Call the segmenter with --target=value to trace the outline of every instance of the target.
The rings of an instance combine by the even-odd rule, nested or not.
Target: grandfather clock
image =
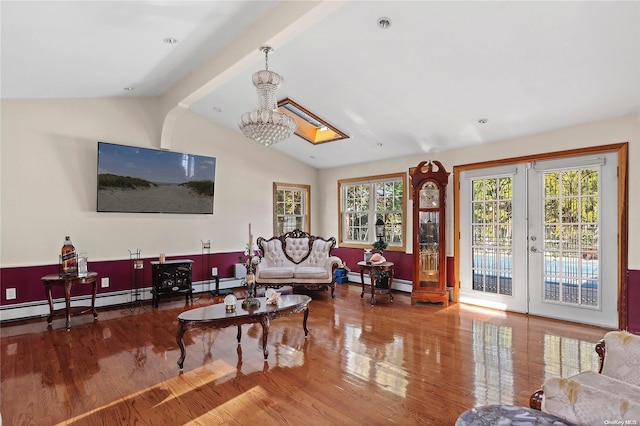
[[[448,307],[448,294],[446,288],[445,218],[445,197],[449,174],[440,162],[435,160],[422,162],[410,172],[412,181],[413,201],[413,241],[414,269],[411,299],[411,303],[422,302],[442,303]],[[435,164],[437,170],[433,170]]]

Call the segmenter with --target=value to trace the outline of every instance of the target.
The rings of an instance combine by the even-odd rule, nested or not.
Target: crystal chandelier
[[[254,73],[252,79],[258,94],[258,109],[246,113],[242,115],[239,123],[240,130],[249,138],[261,143],[267,147],[271,145],[287,139],[296,129],[296,123],[294,119],[287,115],[277,111],[277,106],[276,91],[280,84],[281,78],[279,74],[268,70],[268,54],[274,50],[268,46],[262,46],[259,50],[265,53],[265,69]]]

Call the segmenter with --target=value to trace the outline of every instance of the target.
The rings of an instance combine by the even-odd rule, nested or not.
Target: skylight
[[[278,102],[278,111],[288,115],[296,121],[297,127],[295,134],[313,144],[318,144],[340,140],[349,138],[349,136],[325,121],[305,108],[288,98]]]

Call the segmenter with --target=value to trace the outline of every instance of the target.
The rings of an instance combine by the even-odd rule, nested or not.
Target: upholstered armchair
[[[611,331],[596,345],[596,351],[600,357],[599,372],[589,371],[566,378],[553,378],[545,381],[542,389],[533,394],[530,401],[530,406],[548,413],[553,414],[577,425],[611,424],[640,424],[640,336],[623,331]]]

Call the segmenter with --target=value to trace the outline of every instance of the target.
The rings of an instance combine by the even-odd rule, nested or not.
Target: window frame
[[[277,210],[278,198],[278,190],[298,190],[303,192],[302,200],[303,210],[303,214],[299,216],[303,217],[303,231],[310,233],[310,198],[311,186],[303,184],[295,184],[279,182],[273,182],[272,190],[273,202],[273,235],[281,235],[278,230],[278,214]],[[283,215],[287,217],[291,215]]]
[[[382,182],[401,181],[403,191],[400,212],[402,217],[401,222],[401,232],[402,244],[396,245],[389,244],[385,250],[406,252],[406,230],[408,225],[407,204],[407,173],[392,173],[390,174],[378,175],[338,180],[337,188],[338,192],[338,244],[340,247],[369,249],[375,240],[375,218],[376,214],[375,205],[375,193],[373,185]],[[371,184],[369,208],[368,212],[369,216],[368,225],[369,241],[365,243],[361,242],[355,242],[344,238],[347,230],[345,226],[345,187],[358,184]]]

